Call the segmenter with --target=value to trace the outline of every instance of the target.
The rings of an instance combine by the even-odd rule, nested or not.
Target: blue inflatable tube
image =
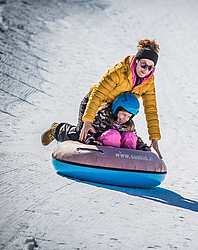
[[[157,156],[154,153],[142,151],[127,149],[114,148],[101,146],[87,145],[72,141],[66,141],[66,142],[59,144],[55,149],[52,155],[52,163],[56,171],[61,174],[74,178],[82,180],[104,184],[127,187],[150,188],[156,187],[162,183],[166,177],[167,171],[166,167],[163,161]]]

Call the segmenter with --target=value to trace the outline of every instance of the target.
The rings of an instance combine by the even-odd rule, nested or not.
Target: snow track
[[[138,1],[96,0],[83,1],[43,0],[39,1],[29,0],[5,0],[0,2],[0,147],[0,190],[1,194],[0,207],[0,250],[40,249],[45,250],[97,249],[101,250],[112,249],[132,249],[136,250],[151,249],[198,249],[197,231],[198,227],[198,172],[197,168],[198,104],[197,56],[198,4],[195,0],[174,0],[162,1],[142,0]],[[115,187],[96,184],[75,180],[56,174],[51,163],[51,154],[57,142],[52,143],[47,147],[43,147],[40,142],[40,135],[51,123],[65,121],[76,124],[79,103],[91,86],[98,82],[108,69],[128,55],[136,53],[137,40],[144,38],[156,39],[160,46],[160,57],[155,76],[157,98],[162,139],[160,143],[160,149],[168,168],[168,174],[162,186],[150,190]],[[137,131],[148,144],[149,142],[142,104],[141,111],[135,119]]]

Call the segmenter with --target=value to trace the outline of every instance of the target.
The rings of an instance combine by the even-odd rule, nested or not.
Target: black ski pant
[[[83,99],[80,104],[79,109],[78,121],[76,126],[65,122],[58,124],[55,130],[54,137],[57,141],[62,142],[68,140],[70,140],[79,141],[79,137],[83,124],[82,118],[84,114],[88,100],[88,93]]]

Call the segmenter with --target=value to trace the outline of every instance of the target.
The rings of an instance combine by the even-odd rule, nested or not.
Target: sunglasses
[[[147,69],[147,67],[149,71],[151,71],[155,69],[155,67],[151,66],[149,66],[145,63],[144,62],[140,62],[140,66],[144,69]]]

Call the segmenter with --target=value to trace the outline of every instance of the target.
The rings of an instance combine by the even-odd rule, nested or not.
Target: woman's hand
[[[91,130],[91,132],[95,133],[95,131],[90,121],[87,121],[85,120],[82,128],[80,133],[79,140],[82,141],[86,139],[87,137],[88,132]]]
[[[158,140],[156,139],[152,139],[152,141],[150,147],[153,147],[154,149],[157,153],[161,159],[163,158],[159,150],[158,144]]]

